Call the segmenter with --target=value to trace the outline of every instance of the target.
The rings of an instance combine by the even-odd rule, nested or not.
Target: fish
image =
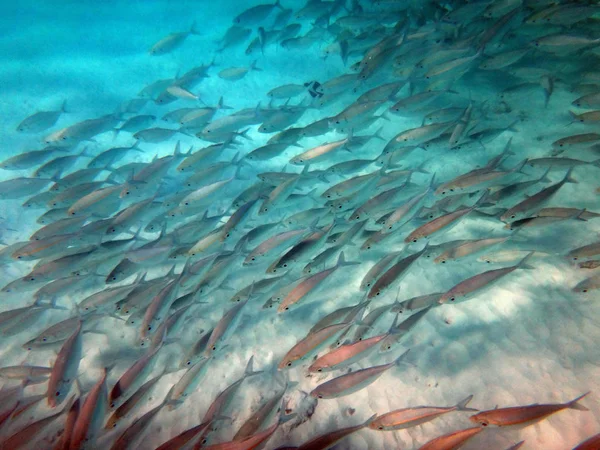
[[[405,358],[409,351],[408,349],[394,361],[390,363],[358,370],[349,373],[335,378],[320,385],[311,391],[310,396],[320,399],[324,399],[339,398],[353,393],[366,387],[375,381],[386,371],[391,368],[403,363]]]
[[[104,428],[108,430],[116,427],[121,420],[129,415],[133,411],[140,406],[141,400],[146,397],[151,390],[161,378],[163,374],[161,374],[147,381],[141,386],[126,400],[118,407],[114,410],[107,420],[105,424]]]
[[[600,274],[596,274],[578,283],[573,289],[574,292],[587,293],[591,290],[594,290],[600,288]]]
[[[103,374],[90,390],[80,407],[78,416],[74,424],[70,440],[70,448],[74,449],[81,448],[87,440],[91,440],[98,431],[102,425],[106,408],[107,399],[106,392],[106,383],[107,371],[105,367]]]
[[[339,429],[319,435],[311,439],[297,447],[298,450],[325,450],[331,448],[335,444],[346,437],[362,429],[367,427],[376,416],[376,414],[365,421],[357,425]]]
[[[208,339],[204,353],[205,357],[210,357],[214,352],[218,351],[231,333],[231,330],[235,328],[239,313],[246,304],[248,300],[247,298],[246,300],[235,305],[224,313],[222,317],[212,330]]]
[[[330,325],[310,333],[306,337],[302,339],[287,352],[277,366],[278,370],[281,370],[293,367],[297,365],[311,353],[312,353],[318,348],[325,345],[330,340],[334,338],[339,333],[345,329],[351,324],[348,323],[339,323]]]
[[[47,402],[50,408],[54,408],[61,403],[66,397],[70,388],[71,384],[77,376],[80,361],[82,354],[82,344],[81,340],[82,322],[78,321],[77,327],[62,345],[54,362],[48,383],[47,392]]]
[[[205,421],[200,424],[188,429],[165,442],[159,446],[158,446],[156,450],[177,450],[185,446],[189,442],[193,440],[198,434],[204,433],[211,424],[211,421]]]
[[[45,381],[51,373],[51,368],[38,366],[22,365],[18,366],[8,366],[0,368],[0,378],[11,379],[19,379],[26,380],[30,383],[40,382],[37,380]]]
[[[40,165],[57,152],[63,152],[69,149],[65,147],[49,146],[40,150],[34,150],[25,152],[21,152],[0,162],[0,168],[7,170],[18,170],[29,169]]]
[[[327,372],[344,368],[368,356],[371,349],[374,349],[377,344],[387,336],[387,334],[383,334],[349,344],[345,344],[316,359],[308,368],[308,372]]]
[[[27,448],[27,445],[34,441],[37,436],[44,433],[44,429],[49,426],[59,418],[63,413],[63,411],[59,411],[55,413],[29,424],[15,433],[5,438],[2,443],[3,447],[13,449]]]
[[[598,447],[599,444],[600,446],[600,433],[599,433],[587,439],[579,444],[575,447],[574,446],[573,450],[593,450]]]
[[[131,444],[135,445],[141,438],[141,437],[145,432],[154,418],[162,409],[164,402],[148,411],[143,415],[133,421],[125,431],[116,439],[111,448],[111,450],[125,450],[130,447]]]
[[[369,424],[369,428],[376,430],[385,431],[404,429],[416,426],[430,421],[442,415],[455,411],[479,411],[475,409],[467,407],[468,403],[473,399],[473,394],[469,396],[457,403],[456,405],[447,407],[421,406],[399,409],[380,415]]]
[[[505,426],[531,424],[542,420],[551,415],[566,409],[573,409],[581,411],[587,411],[589,410],[578,402],[591,393],[587,392],[568,402],[559,404],[537,404],[504,408],[498,408],[493,410],[483,411],[469,417],[470,421],[484,427],[491,425],[500,427]]]
[[[109,404],[111,408],[115,407],[118,400],[121,400],[125,394],[131,391],[132,387],[148,370],[156,355],[162,347],[163,343],[161,341],[161,344],[153,348],[151,348],[131,365],[112,387],[109,392],[108,397]]]
[[[28,117],[22,120],[16,128],[16,132],[27,133],[37,133],[45,131],[54,126],[62,114],[66,113],[66,99],[59,110],[51,111],[39,111]]]
[[[194,22],[188,31],[172,33],[153,44],[149,50],[149,54],[153,56],[159,56],[171,53],[174,50],[181,46],[190,34],[197,35],[202,34],[197,28],[196,22]]]
[[[491,287],[497,281],[517,269],[529,269],[533,268],[526,262],[533,256],[533,252],[531,252],[516,265],[488,271],[475,275],[460,282],[444,294],[438,299],[438,303],[442,304],[468,298],[471,296],[479,294],[484,290]]]
[[[445,214],[430,221],[418,227],[409,234],[403,241],[407,243],[415,243],[424,238],[428,238],[432,235],[455,225],[464,217],[479,206],[479,205],[485,201],[487,194],[484,194],[472,207],[460,208],[452,212]]]
[[[465,443],[484,430],[482,427],[475,427],[457,431],[443,435],[428,442],[419,448],[422,450],[451,450],[459,448]]]
[[[314,159],[320,158],[339,148],[343,148],[344,145],[348,143],[351,136],[344,139],[330,143],[323,144],[317,147],[315,147],[300,154],[293,157],[290,161],[291,164],[296,164],[300,165],[303,164],[312,163]]]
[[[219,77],[225,80],[232,81],[237,81],[243,78],[248,72],[253,71],[261,71],[264,70],[256,66],[256,61],[253,61],[250,66],[246,67],[232,67],[225,69],[221,70],[218,74]]]
[[[273,4],[263,4],[254,6],[247,9],[242,12],[235,17],[234,16],[233,22],[238,25],[245,26],[254,25],[261,22],[267,18],[276,8],[283,10],[279,0],[275,0],[277,1]]]
[[[427,250],[428,246],[427,245],[420,251],[409,255],[395,263],[384,272],[372,285],[367,295],[367,298],[373,298],[382,294],[387,290],[395,283],[400,281],[414,262],[418,260]]]
[[[577,183],[577,180],[571,177],[571,175],[573,168],[570,168],[561,181],[545,188],[541,190],[509,209],[500,216],[500,220],[504,222],[513,221],[533,216],[532,215],[537,211],[542,208],[563,185],[567,183]]]
[[[359,263],[345,260],[344,252],[341,252],[335,265],[332,267],[310,276],[300,281],[282,300],[277,309],[278,314],[279,313],[289,310],[291,306],[295,304],[312,292],[318,288],[320,284],[337,270],[342,267],[356,265]]]

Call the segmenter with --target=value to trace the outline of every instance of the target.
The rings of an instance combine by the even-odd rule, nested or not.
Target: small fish
[[[104,420],[107,399],[106,394],[106,383],[107,371],[105,368],[103,374],[90,390],[87,395],[80,408],[78,416],[73,427],[70,445],[71,449],[77,449],[82,447],[85,441],[92,440],[100,429]]]
[[[582,281],[576,285],[573,289],[574,292],[578,292],[585,293],[589,292],[591,290],[595,290],[600,288],[600,274],[596,274]]]
[[[563,185],[567,183],[579,183],[571,177],[572,167],[569,170],[561,181],[545,188],[509,209],[500,216],[500,220],[504,222],[513,221],[533,216],[535,212],[542,208]]]
[[[62,345],[54,363],[48,384],[47,393],[47,398],[48,404],[52,409],[62,402],[66,397],[73,381],[76,378],[82,353],[82,344],[81,339],[82,323],[79,319],[77,327]]]
[[[232,67],[225,69],[221,70],[218,74],[219,77],[225,80],[232,81],[236,81],[242,79],[248,72],[253,71],[262,71],[262,69],[256,66],[256,61],[253,61],[249,67]]]
[[[292,367],[299,364],[305,359],[319,348],[326,345],[326,343],[335,337],[339,333],[345,329],[351,324],[348,323],[341,323],[337,324],[334,324],[309,333],[307,336],[302,339],[287,352],[278,365],[278,370],[281,370]]]
[[[280,313],[289,310],[290,307],[298,302],[312,292],[317,289],[320,284],[338,269],[345,266],[357,265],[357,262],[345,261],[344,253],[342,251],[335,265],[332,267],[310,276],[300,281],[282,300],[276,312]]]
[[[575,450],[594,450],[600,448],[600,433],[599,433],[582,442],[572,449]]]
[[[591,393],[587,392],[576,398],[568,402],[560,404],[535,404],[529,405],[495,409],[481,412],[470,417],[469,420],[482,426],[494,425],[500,427],[514,425],[531,424],[544,419],[549,416],[565,409],[573,409],[581,411],[588,411],[588,408],[579,404],[579,401]]]
[[[273,11],[277,8],[284,10],[280,3],[280,0],[276,0],[275,4],[262,4],[251,7],[245,10],[236,16],[233,20],[235,24],[243,26],[249,26],[254,25],[261,22],[267,18],[270,14]]]
[[[382,340],[388,335],[384,334],[355,342],[351,344],[345,344],[320,357],[308,367],[308,372],[327,372],[342,369],[368,356],[371,350]]]
[[[184,32],[180,32],[172,33],[158,41],[151,47],[149,51],[150,55],[154,56],[158,56],[167,54],[171,52],[182,45],[189,35],[192,34],[198,35],[201,34],[196,27],[196,22],[194,22],[189,30]]]
[[[24,133],[36,133],[44,131],[55,125],[61,115],[66,112],[66,101],[64,101],[59,111],[40,111],[26,118],[16,127],[16,131]]]
[[[466,407],[472,399],[474,395],[470,395],[453,406],[446,407],[422,406],[400,409],[383,414],[379,416],[369,424],[369,428],[382,431],[383,430],[387,431],[403,429],[417,426],[430,421],[442,415],[455,411],[478,411],[478,410]]]
[[[439,437],[432,440],[420,447],[420,450],[454,450],[459,448],[469,440],[484,430],[482,427],[474,427],[468,429],[456,431]]]
[[[313,398],[324,399],[338,398],[349,395],[362,389],[369,385],[378,379],[385,371],[402,363],[409,350],[407,350],[394,361],[387,364],[380,365],[354,371],[344,375],[339,376],[316,387],[310,394]]]
[[[449,302],[454,302],[480,293],[484,290],[490,287],[501,278],[511,273],[517,269],[532,269],[526,262],[535,254],[531,252],[516,265],[488,271],[475,275],[460,282],[440,297],[438,303],[443,304]]]
[[[296,447],[296,450],[324,450],[332,448],[336,443],[348,436],[364,428],[369,426],[370,422],[375,419],[377,415],[375,414],[364,422],[358,425],[339,429],[317,436],[304,443],[298,447]]]

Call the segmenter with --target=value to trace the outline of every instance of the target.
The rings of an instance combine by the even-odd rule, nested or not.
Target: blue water
[[[264,448],[301,445],[319,434],[362,423],[374,414],[421,405],[448,406],[473,393],[472,407],[483,410],[536,403],[564,403],[587,391],[594,392],[581,402],[591,411],[565,410],[534,426],[484,431],[467,443],[463,449],[504,448],[525,439],[524,449],[566,449],[600,431],[598,391],[598,291],[574,292],[573,287],[598,271],[579,267],[564,256],[569,250],[598,241],[600,220],[577,217],[520,231],[511,242],[465,260],[436,264],[424,256],[412,266],[402,281],[369,305],[368,310],[426,294],[445,292],[464,279],[490,269],[511,266],[533,250],[532,270],[517,270],[472,300],[434,308],[389,352],[375,353],[351,367],[355,370],[391,362],[409,348],[408,363],[390,369],[368,387],[338,399],[312,400],[306,396],[319,384],[341,374],[307,374],[314,353],[295,369],[276,371],[282,357],[326,314],[364,300],[360,284],[369,269],[389,253],[404,250],[403,257],[421,250],[423,244],[405,245],[404,237],[425,219],[412,220],[392,239],[372,249],[360,248],[369,233],[362,231],[343,248],[346,260],[361,263],[337,270],[310,299],[285,315],[262,307],[270,294],[255,294],[240,313],[224,347],[211,359],[206,373],[188,399],[174,410],[164,407],[130,448],[152,449],[189,428],[199,424],[217,394],[241,378],[250,356],[259,375],[247,378],[224,411],[222,424],[206,439],[211,444],[229,441],[250,415],[288,383],[284,406],[298,416],[278,428]],[[335,44],[337,28],[306,49],[285,49],[277,41],[248,56],[245,51],[258,30],[238,46],[217,52],[220,40],[236,16],[251,4],[229,0],[218,2],[20,1],[2,5],[0,49],[0,126],[2,133],[0,160],[43,147],[46,135],[78,122],[116,112],[154,81],[180,76],[191,68],[214,62],[206,78],[190,89],[207,105],[215,106],[221,97],[231,109],[216,112],[215,119],[246,108],[282,108],[283,100],[270,104],[266,93],[280,85],[327,81],[348,72],[366,50],[351,55],[345,65],[339,54],[325,52]],[[398,160],[396,169],[423,169],[412,174],[409,199],[426,189],[433,174],[438,183],[483,166],[511,141],[512,153],[500,167],[510,170],[525,158],[550,157],[554,140],[576,134],[598,132],[598,122],[570,124],[571,101],[600,85],[600,81],[578,80],[582,72],[598,73],[600,52],[592,44],[587,51],[571,52],[557,61],[537,51],[511,66],[546,70],[555,83],[547,108],[539,75],[520,78],[501,72],[474,70],[448,87],[458,92],[429,107],[403,116],[387,112],[379,121],[356,134],[367,136],[382,133],[357,150],[336,152],[330,159],[310,165],[311,170],[325,169],[335,162],[378,158],[384,144],[403,130],[420,126],[425,114],[444,107],[475,106],[472,126],[508,128],[491,141],[459,151],[446,148],[416,149]],[[263,279],[273,257],[257,266],[242,266],[246,250],[238,239],[256,226],[273,222],[278,233],[289,229],[278,225],[296,212],[323,206],[322,191],[344,178],[330,174],[301,183],[284,205],[263,217],[254,210],[230,240],[205,253],[242,250],[222,271],[217,288],[198,294],[184,321],[169,337],[138,384],[164,372],[148,398],[114,430],[103,430],[104,413],[89,429],[87,448],[109,448],[136,418],[158,406],[185,371],[178,364],[201,335],[212,329],[234,304],[229,298],[242,287]],[[90,391],[108,365],[107,390],[147,351],[139,345],[138,328],[106,315],[82,335],[83,353],[76,375],[83,392]],[[1,331],[1,367],[25,364],[52,367],[61,343],[28,351],[22,345],[51,325],[80,313],[74,305],[92,293],[109,287],[102,284],[86,290],[65,289],[55,300],[60,309],[46,310],[11,333]],[[418,448],[437,436],[473,426],[465,412],[457,412],[403,431],[360,430],[336,445],[337,449]],[[313,147],[346,138],[347,133],[330,130],[322,135],[303,139],[271,160],[243,165],[241,175],[209,198],[209,216],[223,215],[223,223],[235,212],[230,202],[263,172],[300,172],[301,168],[287,164],[291,157]],[[0,200],[0,240],[5,246],[26,240],[41,226],[35,221],[49,208],[21,206],[32,195]],[[597,163],[574,167],[573,176],[579,182],[563,186],[547,205],[599,212]],[[505,236],[509,234],[493,208],[471,213],[455,227],[431,239],[431,246],[454,240]],[[294,126],[303,126],[340,112],[368,89],[403,78],[387,68],[365,83],[339,93],[329,106],[308,108]],[[145,163],[170,154],[179,140],[183,152],[211,144],[180,133],[162,143],[144,143],[117,164]],[[136,143],[132,133],[108,131],[78,144],[68,152],[95,155],[110,147],[127,147]],[[1,440],[55,411],[43,398],[24,414],[1,423]],[[16,132],[17,124],[37,111],[57,111],[66,100],[66,111],[48,131],[30,134]],[[238,138],[239,146],[225,150],[218,161],[229,161],[265,144],[274,135],[257,132],[260,123],[249,125],[248,139]],[[167,55],[151,56],[148,49],[170,33],[189,30],[194,22],[200,31]],[[0,282],[3,286],[29,273],[37,261],[21,261],[2,254]],[[176,108],[202,106],[197,101],[180,99],[165,106],[149,101],[139,113],[157,115],[156,127],[176,128],[159,118]],[[66,412],[32,439],[27,448],[51,448],[65,424]],[[34,287],[0,294],[2,312],[34,304]],[[160,261],[146,268],[150,278],[166,275],[174,262],[180,274],[186,257]],[[184,188],[173,166],[163,181],[157,201]],[[237,82],[219,78],[218,72],[229,67],[249,67],[254,60],[261,71],[250,71]],[[509,112],[498,98],[503,90],[526,81],[533,85],[506,99]],[[294,287],[309,259],[296,265],[279,288]],[[372,336],[386,332],[395,320],[388,313],[367,332]],[[28,385],[20,399],[46,395],[46,381]],[[393,102],[427,88],[421,79],[402,88]],[[591,148],[560,155],[587,161],[597,160],[598,150]],[[105,277],[124,255],[98,262],[97,273]],[[33,175],[33,169],[0,172],[0,181]],[[538,179],[545,169],[527,167],[515,181]],[[361,16],[394,8],[364,1]],[[515,45],[506,41],[503,46],[493,42],[486,50],[487,57]],[[567,169],[554,166],[549,174],[552,184],[561,181]],[[315,105],[308,93],[290,100],[290,105]],[[476,196],[462,198],[444,212],[475,203]],[[306,34],[313,27],[312,20],[291,18]],[[586,34],[598,29],[598,14],[584,25]],[[89,160],[83,157],[62,176],[85,167]],[[425,8],[423,20],[429,25],[439,16]],[[337,216],[343,232],[352,209]],[[4,378],[0,394],[20,382]],[[363,201],[382,191],[368,185]],[[381,166],[370,166],[345,177],[370,173]],[[283,5],[296,11],[304,4],[283,0]],[[322,228],[333,221],[333,212],[317,223]],[[152,242],[159,234],[144,232],[140,237]],[[364,229],[379,230],[372,216]],[[334,266],[336,258],[330,258],[318,271]],[[380,16],[389,33],[394,21]],[[418,2],[399,3],[410,6],[417,17]],[[526,197],[522,195],[501,206],[509,207]],[[152,214],[131,227],[146,226]],[[299,226],[310,227],[314,218],[309,216]],[[534,186],[526,193],[533,194],[547,184]],[[262,24],[269,31],[274,14]],[[353,29],[375,34],[371,27]],[[73,384],[71,394],[84,396]],[[126,199],[112,213],[129,204]],[[272,416],[262,429],[276,422]],[[530,38],[544,33],[534,29]],[[220,179],[233,175],[231,168]]]

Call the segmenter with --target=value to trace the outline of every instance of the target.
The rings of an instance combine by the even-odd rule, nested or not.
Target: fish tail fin
[[[252,70],[257,71],[263,71],[263,69],[256,66],[257,62],[257,60],[254,60],[250,66],[249,70],[252,71]]]
[[[524,166],[525,167],[529,160],[529,158],[526,158],[521,161],[513,168],[508,172],[513,173],[518,173],[522,174],[527,175],[527,173],[523,171]]]
[[[467,405],[472,399],[474,395],[469,395],[469,396],[459,402],[455,405],[456,410],[459,411],[469,411],[474,412],[479,411],[479,410],[472,408],[468,408]]]
[[[575,112],[571,111],[569,111],[569,113],[571,117],[572,120],[571,121],[568,125],[572,125],[574,123],[579,122],[583,122]]]
[[[517,268],[524,269],[533,269],[534,267],[528,264],[527,265],[527,261],[536,253],[533,251],[529,253],[517,264]]]
[[[361,264],[358,262],[350,261],[346,261],[345,258],[344,252],[341,252],[338,258],[336,265],[336,267],[340,267],[356,265]]]
[[[244,373],[244,378],[245,378],[262,373],[264,372],[262,371],[254,371],[253,369],[253,365],[254,355],[252,355],[248,361]]]
[[[434,172],[431,178],[428,189],[428,192],[435,192],[438,186],[435,181],[436,177],[436,172]]]
[[[551,169],[551,167],[548,167],[548,168],[542,176],[538,181],[539,182],[551,182],[551,181],[548,177],[548,175]]]
[[[189,32],[191,34],[197,35],[201,35],[202,34],[200,30],[197,27],[197,21],[194,21],[191,26]]]
[[[398,357],[394,362],[395,365],[397,366],[401,364],[409,364],[405,361],[404,360],[406,356],[410,351],[410,349],[408,349]]]
[[[376,138],[383,141],[386,141],[386,139],[382,136],[381,132],[382,133],[384,127],[382,126],[380,126],[375,132],[373,136],[373,138]]]
[[[365,421],[362,425],[362,427],[368,427],[371,422],[372,422],[377,418],[377,414],[374,414]]]
[[[591,391],[589,391],[585,393],[574,399],[566,404],[567,407],[571,409],[575,409],[581,411],[589,411],[589,409],[578,402],[591,393]]]
[[[574,179],[571,175],[572,172],[574,168],[572,167],[571,167],[566,174],[564,178],[564,182],[567,183],[571,183],[578,184],[578,180]]]
[[[248,133],[250,129],[251,128],[247,128],[243,130],[236,134],[236,137],[242,137],[246,139],[251,141],[253,140],[251,136],[248,136]]]
[[[216,107],[217,110],[224,109],[233,109],[233,107],[229,106],[224,103],[224,99],[222,95],[219,99],[219,100]]]
[[[280,0],[276,0],[276,1],[273,6],[276,7],[281,8],[279,9],[284,10],[284,8],[281,4]]]
[[[429,162],[428,161],[427,159],[426,161],[424,161],[411,172],[411,175],[414,171],[415,172],[426,174],[430,174],[431,172],[427,171],[429,170],[424,169],[425,164]]]

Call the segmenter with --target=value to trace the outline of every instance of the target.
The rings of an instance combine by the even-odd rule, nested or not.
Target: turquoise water
[[[566,402],[592,390],[581,403],[590,411],[568,409],[530,426],[489,427],[466,442],[463,449],[505,448],[524,440],[523,449],[567,449],[600,431],[597,391],[598,252],[568,253],[599,240],[598,169],[600,86],[599,16],[595,5],[525,1],[459,3],[383,2],[284,2],[291,16],[275,24],[280,7],[265,8],[266,18],[242,16],[249,34],[234,45],[222,47],[235,17],[252,5],[240,2],[17,2],[3,6],[0,57],[2,147],[0,181],[1,300],[2,391],[1,439],[25,440],[27,449],[60,446],[77,398],[93,415],[79,414],[79,431],[70,448],[108,448],[127,438],[129,448],[152,449],[214,415],[215,420],[184,448],[232,441],[254,412],[266,414],[246,436],[269,438],[262,448],[299,447],[317,436],[363,423],[374,415],[417,406],[451,406],[473,394],[469,407],[479,409]],[[339,449],[417,448],[442,435],[476,426],[469,412],[455,412],[400,431],[361,428],[336,444]],[[355,363],[324,374],[308,368],[328,349],[390,332],[391,336]],[[318,399],[316,387],[336,377],[396,361],[354,389]],[[336,311],[327,324],[338,324],[318,348],[304,349],[288,369],[289,349],[325,325],[319,320]],[[210,107],[214,117],[194,127],[162,119],[169,111]],[[112,429],[110,414],[151,379],[142,401]],[[456,212],[456,219],[430,234],[412,242],[421,225]],[[413,201],[403,217],[380,242],[384,216]],[[460,282],[502,267],[509,270],[474,287]],[[72,125],[103,116],[106,122],[92,132],[73,131]],[[192,154],[229,139],[234,142],[194,162]],[[56,151],[15,164],[14,157],[57,145]],[[290,291],[307,280],[315,286],[293,304]],[[121,148],[94,165],[98,172],[78,172],[109,148]],[[113,188],[107,200],[83,204],[77,199]],[[147,360],[147,364],[128,386],[121,376]],[[338,143],[319,156],[299,154],[327,143]],[[267,93],[289,84],[289,98],[272,99]],[[61,411],[65,411],[34,432],[25,427]],[[134,133],[154,127],[175,130],[148,137]],[[33,115],[41,111],[56,112],[56,123]],[[230,396],[217,408],[213,401],[231,385]],[[33,376],[24,365],[55,368]],[[207,75],[182,84],[193,68]],[[149,117],[116,133],[130,118]],[[252,153],[272,139],[284,144]],[[242,118],[224,128],[222,120],[235,114]],[[59,332],[45,329],[71,318]],[[295,23],[284,40],[278,30]],[[531,24],[536,13],[551,19]],[[8,413],[32,402],[23,414]],[[25,119],[35,130],[18,130]],[[392,82],[389,92],[372,90]],[[41,228],[61,220],[65,227]],[[61,356],[69,363],[60,371]]]

